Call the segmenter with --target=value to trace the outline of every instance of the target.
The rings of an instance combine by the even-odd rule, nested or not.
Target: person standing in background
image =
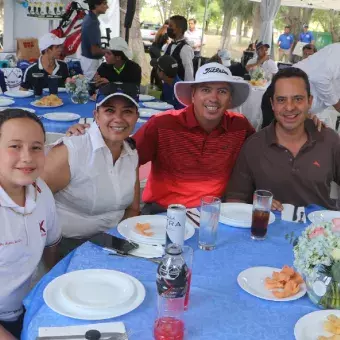
[[[314,45],[315,43],[315,39],[313,33],[307,29],[309,28],[307,24],[304,24],[303,27],[303,32],[300,33],[299,40],[300,42]]]
[[[101,36],[100,23],[98,19],[98,15],[105,14],[108,8],[107,1],[105,0],[88,0],[89,9],[89,13],[85,17],[82,24],[82,34],[81,49],[82,49],[80,61],[84,76],[91,81],[100,65],[100,62],[106,51],[105,49],[101,48]]]
[[[314,46],[316,45],[308,44],[304,46],[302,50],[303,52],[303,59],[305,59],[317,52],[317,48]]]
[[[205,44],[204,39],[202,44],[202,35],[203,34],[200,30],[196,29],[196,23],[197,23],[196,19],[191,18],[193,19],[189,19],[188,24],[189,22],[189,28],[190,29],[185,32],[184,36],[191,47],[193,48],[195,57],[200,57],[201,55],[201,48]]]
[[[290,33],[290,27],[288,24],[286,27],[285,25],[284,33],[280,35],[278,40],[279,50],[279,61],[282,61],[289,62],[291,58],[291,50],[294,42],[294,38],[293,34]]]
[[[193,64],[194,52],[191,46],[187,42],[183,34],[187,31],[187,21],[185,17],[179,15],[175,15],[170,18],[169,25],[167,32],[168,36],[173,40],[166,50],[164,54],[170,55],[175,58],[178,64],[178,75],[181,80],[190,81],[194,79],[194,69]]]

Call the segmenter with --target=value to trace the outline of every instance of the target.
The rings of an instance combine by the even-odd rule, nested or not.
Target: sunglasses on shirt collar
[[[96,97],[96,108],[100,106],[107,100],[112,97],[116,96],[120,96],[120,95],[128,99],[135,105],[138,107],[139,97],[139,86],[135,84],[131,83],[119,83],[115,82],[117,83],[110,83],[104,86],[100,87]]]

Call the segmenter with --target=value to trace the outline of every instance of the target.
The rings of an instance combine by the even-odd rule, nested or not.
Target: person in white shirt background
[[[52,268],[57,261],[57,245],[61,238],[61,231],[57,222],[55,202],[51,192],[43,180],[39,178],[44,168],[45,156],[44,152],[45,132],[42,124],[38,117],[24,110],[16,109],[8,109],[1,112],[0,119],[0,219],[1,223],[0,248],[0,339],[12,339],[9,332],[16,338],[20,338],[24,314],[22,301],[29,291],[33,274],[42,256],[48,269]]]
[[[296,67],[301,69],[306,72],[309,78],[311,86],[311,93],[313,97],[313,103],[311,108],[311,112],[316,114],[320,113],[329,107],[333,106],[336,111],[340,112],[340,43],[334,43],[323,48],[307,58],[294,65]]]
[[[249,60],[246,66],[246,70],[251,74],[254,71],[259,67],[260,67],[264,70],[267,80],[270,80],[274,74],[278,73],[278,68],[275,62],[275,61],[272,60],[268,54],[268,51],[270,47],[271,46],[267,44],[263,44],[263,42],[258,42],[256,45],[256,53],[255,57]]]
[[[62,230],[63,238],[60,244],[60,253],[64,256],[72,250],[86,241],[95,234],[106,231],[115,226],[123,219],[138,215],[140,211],[139,206],[140,197],[139,188],[138,156],[133,140],[128,138],[131,135],[138,118],[138,85],[125,83],[125,84],[111,83],[100,88],[94,113],[95,120],[85,134],[79,137],[64,137],[48,152],[43,177],[55,196],[58,215]]]
[[[192,19],[194,18],[188,20],[189,28],[190,29],[185,32],[184,36],[191,47],[193,48],[195,57],[199,57],[201,54],[201,49],[204,44],[205,46],[205,40],[204,38],[202,43],[202,31],[196,29],[196,23],[197,23],[196,19]]]

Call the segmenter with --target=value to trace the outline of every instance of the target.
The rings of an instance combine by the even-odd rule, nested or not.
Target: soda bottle
[[[156,282],[158,294],[158,317],[155,322],[154,327],[154,336],[155,340],[184,340],[184,322],[183,317],[185,297],[188,285],[188,268],[182,255],[182,249],[180,245],[176,244],[170,244],[166,249],[166,253],[158,267],[157,272],[157,278]]]

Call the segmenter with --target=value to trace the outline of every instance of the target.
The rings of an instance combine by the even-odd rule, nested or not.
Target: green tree
[[[328,11],[324,10],[315,10],[313,13],[312,17],[312,21],[319,24],[325,32],[330,32],[332,36],[333,42],[338,42],[340,39],[340,12],[339,12],[332,10]]]

